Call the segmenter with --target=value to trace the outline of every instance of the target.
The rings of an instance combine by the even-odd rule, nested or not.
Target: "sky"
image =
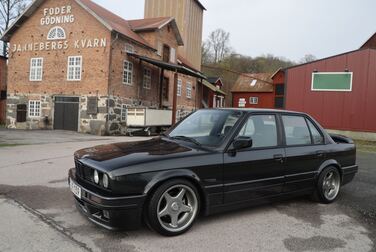
[[[230,42],[232,49],[241,54],[254,57],[267,54],[271,54],[292,60],[298,61],[307,54],[312,54],[318,58],[322,58],[357,49],[376,31],[376,0],[371,0],[200,0],[207,9],[204,15],[204,30],[203,39],[207,38],[211,31],[220,28],[230,32]],[[143,18],[144,0],[93,0],[126,19],[136,19]]]

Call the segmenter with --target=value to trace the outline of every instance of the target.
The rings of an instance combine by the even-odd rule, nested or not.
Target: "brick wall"
[[[73,0],[62,0],[58,2],[53,0],[47,0],[16,31],[10,39],[10,49],[8,75],[7,81],[9,98],[7,108],[7,125],[11,128],[19,128],[32,129],[45,128],[54,129],[55,106],[54,99],[59,96],[70,96],[79,98],[79,108],[78,131],[82,132],[102,135],[106,133],[121,134],[125,131],[126,123],[121,121],[121,106],[159,108],[160,69],[156,67],[128,56],[125,50],[126,44],[131,44],[138,54],[152,58],[162,60],[155,51],[147,47],[135,43],[120,35],[113,34],[102,24]],[[50,7],[71,6],[74,22],[57,25],[65,30],[66,39],[53,41],[47,39],[48,33],[56,25],[41,25],[42,19]],[[182,90],[182,96],[178,98],[178,108],[181,114],[191,112],[195,107],[196,79],[181,75],[183,83]],[[158,41],[171,47],[177,49],[178,45],[172,29],[166,27],[155,32],[147,32],[139,34],[153,46],[157,47]],[[41,101],[41,117],[27,118],[26,122],[19,123],[16,121],[17,115],[17,105],[22,104],[28,105],[30,100],[36,100]],[[80,81],[67,81],[68,56],[82,56],[82,77]],[[43,58],[43,77],[41,81],[30,81],[30,58]],[[123,84],[124,59],[133,63],[132,85]],[[165,71],[165,77],[169,78],[169,98],[163,105],[168,108],[172,108],[173,86],[173,72]],[[88,114],[88,97],[97,96],[98,102],[98,114]],[[145,89],[143,83],[145,66],[152,71],[151,89]],[[192,83],[192,98],[186,98],[186,85],[188,81]],[[61,42],[61,49],[57,49],[57,42]],[[104,42],[96,45],[95,40]]]

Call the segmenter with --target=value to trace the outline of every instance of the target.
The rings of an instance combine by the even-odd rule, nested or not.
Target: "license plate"
[[[75,183],[71,180],[70,181],[70,189],[73,194],[80,199],[81,199],[81,188]]]

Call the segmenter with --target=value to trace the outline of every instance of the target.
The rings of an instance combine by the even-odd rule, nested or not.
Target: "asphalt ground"
[[[340,196],[334,204],[324,205],[313,202],[307,197],[260,206],[223,214],[200,218],[189,232],[179,237],[168,238],[162,237],[144,227],[136,231],[120,232],[110,232],[92,224],[76,210],[73,198],[67,186],[67,173],[69,168],[73,167],[73,152],[78,149],[95,145],[121,141],[132,141],[144,138],[116,138],[98,137],[62,132],[50,132],[46,135],[41,132],[23,132],[16,144],[29,144],[10,147],[0,147],[0,251],[231,251],[376,251],[376,152],[358,152],[360,171],[352,183],[342,188]],[[6,131],[7,139],[15,139],[20,132],[2,130],[0,134],[0,138],[6,143],[5,137],[1,138]]]

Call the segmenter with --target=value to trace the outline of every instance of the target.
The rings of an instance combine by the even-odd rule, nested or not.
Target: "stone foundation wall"
[[[8,96],[7,105],[7,110],[6,123],[8,128],[17,129],[27,129],[31,130],[38,129],[47,129],[51,130],[54,129],[54,108],[55,104],[54,101],[55,95],[25,94],[12,95]],[[99,135],[106,135],[107,102],[107,97],[98,97],[98,114],[87,114],[87,101],[89,96],[81,96],[79,106],[79,123],[78,132]],[[17,104],[25,104],[29,110],[29,100],[36,100],[41,101],[41,116],[37,118],[30,118],[27,113],[26,122],[17,122]]]
[[[145,108],[158,109],[159,104],[148,101],[111,96],[109,97],[105,96],[97,97],[98,101],[98,109],[96,114],[92,114],[88,113],[88,98],[94,96],[90,95],[86,95],[84,96],[80,96],[79,111],[79,123],[78,132],[96,135],[126,135],[127,129],[127,122],[121,120],[121,117],[123,106],[134,108]],[[7,105],[7,110],[6,123],[8,128],[17,129],[27,129],[31,130],[38,129],[54,129],[54,119],[55,95],[25,94],[13,94],[8,96]],[[41,101],[41,116],[37,118],[30,118],[27,111],[27,115],[26,122],[16,122],[17,118],[17,104],[25,104],[28,108],[30,100],[36,100]],[[193,107],[178,106],[177,117],[177,122],[195,110]]]

